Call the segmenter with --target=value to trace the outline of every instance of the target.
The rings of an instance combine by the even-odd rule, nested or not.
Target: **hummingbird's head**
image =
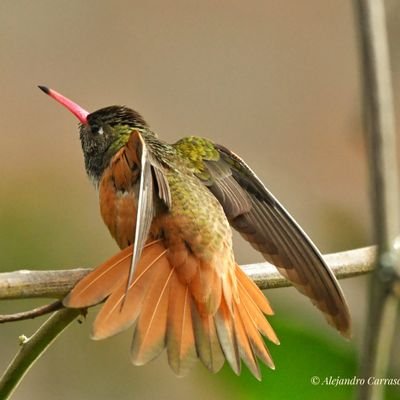
[[[114,154],[126,144],[131,134],[133,129],[144,129],[149,127],[139,113],[124,106],[111,106],[103,108],[91,113],[88,112],[78,105],[57,92],[44,86],[39,86],[40,89],[60,103],[76,116],[80,122],[80,127],[79,127],[81,144],[84,155],[86,171],[96,184],[99,182],[104,170],[108,165]]]

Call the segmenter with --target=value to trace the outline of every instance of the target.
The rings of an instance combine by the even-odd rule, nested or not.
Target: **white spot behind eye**
[[[103,135],[104,134],[103,127],[100,127],[98,131],[98,133],[99,135]]]

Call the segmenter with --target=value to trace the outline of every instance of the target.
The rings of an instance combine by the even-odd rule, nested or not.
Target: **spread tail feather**
[[[273,315],[271,307],[262,293],[236,264],[229,278],[236,287],[236,291],[226,287],[221,280],[227,277],[208,272],[211,265],[207,265],[207,274],[204,274],[204,264],[197,262],[197,271],[190,280],[183,272],[185,268],[181,265],[177,267],[170,262],[175,258],[168,256],[170,250],[160,241],[155,241],[145,245],[132,281],[127,291],[127,282],[132,254],[132,247],[123,250],[82,279],[64,300],[64,305],[70,307],[85,308],[106,300],[95,320],[92,333],[93,339],[103,339],[134,325],[134,332],[131,350],[131,360],[136,365],[142,365],[157,357],[163,349],[167,349],[169,363],[173,371],[180,376],[186,373],[198,357],[211,372],[218,372],[226,359],[236,374],[240,373],[242,359],[256,378],[260,380],[261,376],[257,358],[273,369],[274,365],[262,336],[279,345],[279,341],[264,314]]]
[[[183,376],[187,373],[191,366],[197,358],[196,353],[191,306],[191,297],[188,286],[181,283],[175,273],[172,278],[168,306],[168,312],[166,345],[167,349],[169,364],[174,372],[179,376]]]
[[[132,256],[132,246],[129,246],[91,272],[82,279],[63,300],[63,305],[72,308],[85,308],[99,303],[112,293],[117,283],[124,279],[125,276],[128,271]]]

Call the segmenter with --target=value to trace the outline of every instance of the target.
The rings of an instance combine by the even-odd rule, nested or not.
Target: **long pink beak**
[[[47,86],[37,86],[45,93],[54,99],[66,108],[75,115],[82,124],[88,124],[87,117],[89,112],[85,110],[80,106],[54,90],[48,88]]]

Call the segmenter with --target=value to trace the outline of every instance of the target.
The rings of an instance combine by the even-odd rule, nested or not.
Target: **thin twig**
[[[31,310],[12,314],[0,315],[0,324],[3,323],[19,321],[23,320],[36,318],[53,312],[61,309],[63,306],[61,301],[57,299],[57,301],[35,308]]]
[[[361,374],[365,379],[371,376],[384,377],[386,373],[394,331],[398,301],[393,296],[393,286],[399,274],[399,258],[396,240],[400,232],[400,223],[395,128],[395,123],[391,80],[384,5],[382,0],[355,0],[355,7],[357,11],[363,74],[364,108],[370,166],[371,189],[375,234],[378,247],[377,266],[370,283],[369,309],[361,367]],[[365,385],[360,387],[359,398],[364,400],[373,399],[384,399],[384,385]]]
[[[32,337],[28,338],[22,336],[20,339],[21,348],[15,357],[11,362],[3,375],[0,379],[0,399],[4,400],[9,399],[12,394],[21,380],[34,363],[44,352],[57,337],[79,314],[81,310],[73,309],[63,309],[53,314],[36,332]]]

